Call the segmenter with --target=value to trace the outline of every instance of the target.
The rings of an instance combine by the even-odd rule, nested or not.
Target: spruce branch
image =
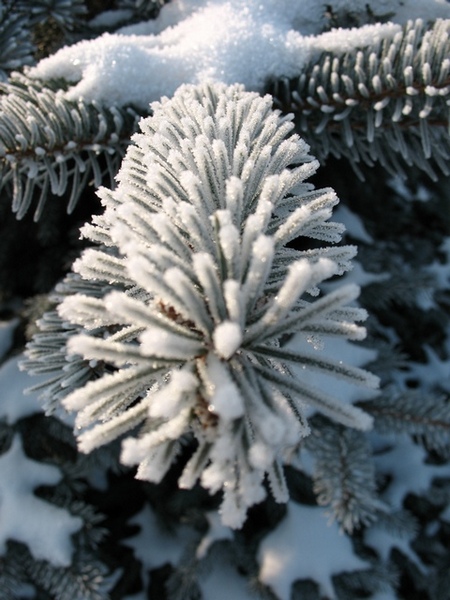
[[[0,5],[0,79],[6,80],[11,71],[34,63],[33,55],[34,47],[31,40],[31,36],[26,15],[19,12],[12,12],[6,7]]]
[[[394,389],[389,388],[377,397],[376,402],[370,401],[364,403],[364,409],[374,417],[376,429],[381,432],[392,433],[407,433],[415,436],[429,449],[448,453],[450,449],[450,399],[444,395],[439,395],[411,390],[404,392],[399,392]]]
[[[412,513],[404,509],[399,510],[385,511],[381,511],[378,515],[376,522],[371,526],[377,529],[382,529],[403,539],[412,540],[417,534],[419,529],[419,525]]]
[[[29,346],[24,367],[33,373],[53,375],[43,392],[46,403],[61,402],[67,410],[77,411],[76,424],[80,450],[87,452],[124,435],[121,460],[126,465],[138,465],[137,478],[159,483],[188,439],[196,448],[178,480],[181,488],[191,488],[197,480],[212,493],[223,491],[222,516],[226,525],[241,527],[249,507],[265,498],[265,476],[277,502],[286,502],[288,495],[283,472],[284,455],[309,433],[302,402],[309,403],[338,422],[362,430],[370,428],[371,420],[360,408],[346,404],[302,381],[290,368],[291,363],[347,380],[354,384],[375,389],[379,380],[361,369],[342,365],[338,359],[281,348],[280,337],[295,334],[308,340],[311,332],[361,340],[365,330],[355,323],[366,318],[365,311],[349,305],[358,296],[358,286],[348,285],[320,296],[319,283],[348,269],[355,249],[349,246],[333,254],[328,248],[297,252],[284,247],[295,236],[338,242],[343,228],[330,220],[337,197],[331,189],[315,190],[306,180],[318,166],[300,137],[291,134],[292,122],[272,109],[271,97],[245,92],[241,86],[210,85],[181,87],[172,98],[153,103],[154,116],[142,121],[124,160],[115,191],[100,190],[106,212],[82,228],[82,234],[98,245],[89,249],[73,264],[74,272],[63,285],[57,312],[49,313]]]
[[[0,587],[4,600],[17,600],[26,578],[23,567],[20,560],[18,560],[15,553],[11,552],[10,548],[8,548],[6,553],[0,557]]]
[[[128,23],[131,23],[135,21],[140,22],[147,20],[156,18],[159,12],[164,5],[171,0],[121,0],[120,5],[122,9],[127,9],[133,12],[133,16],[128,18]]]
[[[445,174],[449,173],[450,144],[449,129],[450,64],[450,20],[438,20],[429,27],[421,19],[409,23],[393,38],[378,41],[372,45],[340,56],[327,51],[310,64],[299,77],[291,80],[284,78],[269,83],[267,89],[276,99],[275,104],[285,112],[294,112],[299,131],[310,144],[319,160],[328,156],[345,157],[359,174],[358,164],[362,162],[371,166],[378,160],[388,172],[405,177],[404,165],[420,167],[433,179],[437,179],[436,167]]]
[[[46,312],[36,323],[38,330],[27,346],[27,359],[24,363],[29,370],[37,375],[44,375],[49,374],[51,378],[29,388],[28,392],[38,392],[42,394],[43,407],[47,415],[61,414],[60,402],[74,386],[81,386],[90,380],[97,379],[103,372],[105,367],[103,362],[91,363],[78,356],[74,356],[68,361],[65,350],[67,340],[74,335],[79,334],[83,329],[81,325],[70,325],[62,319],[56,310],[56,305],[66,298],[77,294],[81,294],[95,302],[105,294],[105,287],[104,283],[86,281],[77,276],[71,274],[58,284],[50,299],[55,309]],[[101,329],[96,323],[96,330]]]
[[[67,195],[67,211],[72,212],[86,184],[98,186],[108,180],[112,184],[131,134],[135,129],[138,116],[132,108],[105,108],[92,104],[66,101],[60,91],[65,88],[63,82],[49,82],[45,84],[16,73],[8,82],[0,84],[0,189],[4,187],[12,188],[12,208],[19,219],[26,214],[32,203],[37,202],[34,218],[38,221],[47,197]]]
[[[374,332],[381,326],[371,314],[368,324],[368,331],[372,330],[370,348],[376,352],[376,357],[365,365],[371,372],[376,373],[380,379],[382,388],[386,387],[387,384],[391,383],[397,372],[406,368],[408,364],[408,357],[394,342],[385,340],[380,337],[376,339]]]
[[[319,504],[330,507],[331,514],[346,532],[353,533],[354,529],[371,523],[377,519],[377,514],[383,507],[382,502],[377,498],[375,471],[373,465],[367,462],[371,452],[366,437],[360,432],[331,423],[327,423],[321,418],[317,417],[312,429],[312,433],[305,441],[305,446],[312,454],[314,461],[314,469],[313,474],[314,488]]]
[[[34,2],[32,8],[27,1],[19,0],[15,5],[16,10],[22,11],[29,16],[30,22],[33,24],[47,22],[51,20],[55,21],[62,28],[68,30],[73,30],[88,13],[88,9],[84,0],[38,0]]]
[[[21,564],[25,576],[25,580],[46,593],[49,597],[64,600],[106,600],[110,598],[109,592],[113,586],[115,577],[109,573],[107,568],[95,554],[87,551],[78,553],[74,556],[72,564],[67,567],[57,567],[46,561],[36,560],[24,549],[15,544],[12,548],[12,557]]]
[[[422,269],[412,267],[397,257],[390,260],[389,271],[382,280],[373,282],[366,285],[361,293],[362,300],[367,308],[372,311],[388,311],[394,305],[408,307],[416,307],[421,293],[431,295],[435,286],[436,280],[433,274]]]
[[[49,51],[53,50],[71,41],[71,32],[82,27],[83,19],[88,13],[84,0],[38,0],[31,4],[26,0],[4,0],[0,6],[0,77],[5,80],[10,73],[28,65],[35,64],[37,58],[47,55]]]
[[[398,586],[398,572],[394,569],[392,565],[376,564],[369,569],[364,569],[341,573],[334,578],[333,581],[337,597],[357,600],[359,598],[364,597],[376,596],[377,594],[394,597],[395,590]]]

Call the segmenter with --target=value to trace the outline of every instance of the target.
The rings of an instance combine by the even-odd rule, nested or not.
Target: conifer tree
[[[294,2],[250,1],[245,11],[238,2],[118,0],[114,3],[77,0],[29,3],[7,0],[0,4],[0,178],[2,227],[0,268],[2,313],[0,381],[4,383],[0,408],[0,588],[6,599],[221,599],[223,578],[228,577],[227,597],[277,599],[448,598],[450,512],[450,202],[449,198],[450,4],[437,0],[425,12],[421,2],[359,2],[303,3],[304,20]],[[195,37],[216,14],[238,35],[224,50],[260,48],[245,28],[252,22],[266,40],[289,41],[281,66],[259,57],[263,80],[246,79],[241,56],[224,63],[220,50],[195,70],[204,57]],[[128,61],[141,90],[157,90],[151,101],[106,99],[91,85],[101,61],[108,77]],[[168,93],[159,95],[165,81],[147,81],[138,45],[167,61]],[[299,44],[299,68],[292,67],[289,49]],[[231,69],[217,79],[213,59]]]

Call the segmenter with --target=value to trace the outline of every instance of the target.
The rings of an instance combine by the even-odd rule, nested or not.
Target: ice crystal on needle
[[[337,198],[332,189],[316,190],[307,180],[319,165],[308,153],[309,147],[294,133],[290,118],[272,110],[271,98],[247,92],[240,85],[206,84],[199,86],[182,86],[172,98],[153,103],[153,116],[143,120],[119,172],[116,191],[100,190],[106,212],[81,230],[97,247],[88,249],[73,266],[77,276],[104,291],[96,294],[68,293],[57,310],[71,333],[63,342],[68,361],[96,365],[95,377],[80,387],[66,385],[65,408],[77,411],[76,424],[80,448],[85,453],[124,434],[122,462],[138,466],[137,477],[155,482],[161,480],[186,440],[195,441],[195,448],[182,473],[179,485],[188,489],[198,481],[212,493],[223,490],[222,516],[225,524],[240,528],[248,508],[264,498],[266,475],[276,501],[287,501],[282,465],[287,454],[309,431],[304,412],[305,403],[344,425],[367,430],[372,419],[353,405],[340,402],[299,379],[290,369],[294,364],[374,388],[378,380],[363,370],[325,357],[315,350],[306,353],[283,347],[283,339],[294,333],[305,337],[331,335],[361,340],[366,331],[355,323],[365,317],[363,310],[349,305],[359,293],[355,285],[344,286],[322,296],[317,286],[324,280],[348,270],[355,247],[330,246],[340,240],[343,226],[329,221]],[[38,371],[39,362],[52,369],[37,336],[30,345],[28,369]],[[325,241],[328,246],[301,251],[286,247],[288,243],[299,236]]]

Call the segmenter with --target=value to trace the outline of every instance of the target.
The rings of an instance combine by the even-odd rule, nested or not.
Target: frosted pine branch
[[[123,442],[122,462],[138,466],[137,478],[158,482],[165,475],[185,440],[195,440],[196,449],[180,477],[179,486],[190,488],[198,481],[212,493],[223,490],[222,521],[233,527],[241,527],[249,507],[265,498],[265,476],[277,501],[284,502],[288,497],[282,469],[286,456],[309,432],[304,406],[308,403],[337,422],[362,430],[370,428],[372,419],[358,407],[342,403],[296,378],[289,365],[299,363],[309,371],[325,372],[371,389],[377,386],[377,379],[365,371],[313,353],[283,349],[282,337],[294,333],[309,339],[311,332],[361,339],[365,330],[355,322],[365,319],[365,312],[349,304],[359,295],[357,286],[344,286],[327,295],[320,295],[320,282],[346,271],[356,250],[351,247],[296,251],[284,247],[293,237],[314,238],[333,243],[339,241],[343,228],[330,220],[337,197],[331,189],[317,190],[306,180],[318,167],[306,144],[292,132],[292,120],[272,110],[272,98],[245,92],[241,86],[210,85],[181,87],[173,97],[152,104],[153,116],[142,121],[120,169],[116,191],[100,190],[106,211],[81,231],[99,246],[86,251],[73,267],[78,276],[99,291],[66,295],[57,309],[59,317],[72,333],[64,341],[67,361],[102,369],[85,384],[69,386],[59,395],[65,408],[77,411],[76,424],[80,449],[87,452],[120,436],[127,436]],[[45,363],[46,353],[38,336],[30,343],[28,370],[38,372],[40,356]]]
[[[374,44],[340,56],[329,52],[323,53],[320,59],[312,62],[298,78],[290,80],[281,78],[267,87],[276,99],[275,104],[287,112],[294,112],[301,132],[313,148],[319,159],[328,155],[348,158],[356,170],[359,162],[364,162],[372,166],[378,160],[391,174],[404,174],[403,164],[414,165],[426,171],[433,179],[437,178],[434,166],[447,175],[450,155],[449,119],[450,63],[449,20],[437,20],[430,28],[420,19],[408,24],[392,38],[377,40]]]

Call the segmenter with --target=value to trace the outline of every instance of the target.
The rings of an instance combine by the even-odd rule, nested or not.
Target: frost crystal
[[[303,353],[282,344],[294,332],[305,339],[331,335],[361,340],[365,330],[354,323],[365,318],[364,311],[346,305],[358,297],[358,287],[350,285],[321,296],[318,284],[349,269],[356,248],[331,246],[299,251],[285,245],[298,236],[333,243],[340,240],[342,226],[328,221],[337,199],[332,189],[317,190],[305,181],[319,166],[308,153],[309,148],[292,130],[291,120],[272,110],[271,98],[247,92],[240,85],[206,84],[181,87],[172,98],[153,103],[153,117],[143,120],[121,167],[116,191],[100,190],[106,211],[81,231],[99,246],[88,250],[75,264],[72,279],[67,280],[59,307],[61,341],[74,385],[52,378],[48,386],[68,410],[77,411],[76,425],[80,449],[87,452],[124,434],[122,462],[138,466],[137,478],[159,482],[189,440],[194,448],[178,483],[187,489],[198,481],[212,493],[223,490],[222,519],[226,525],[241,527],[248,508],[264,498],[266,476],[276,501],[288,500],[282,466],[288,454],[310,432],[303,410],[307,404],[342,424],[364,430],[371,426],[371,418],[353,405],[342,403],[301,380],[291,369],[296,364],[309,372],[326,373],[363,386],[377,387],[377,379],[363,370],[313,352]],[[30,343],[28,367],[33,372],[50,371],[47,334]],[[86,384],[86,365],[92,372]],[[77,368],[84,374],[77,381]]]

